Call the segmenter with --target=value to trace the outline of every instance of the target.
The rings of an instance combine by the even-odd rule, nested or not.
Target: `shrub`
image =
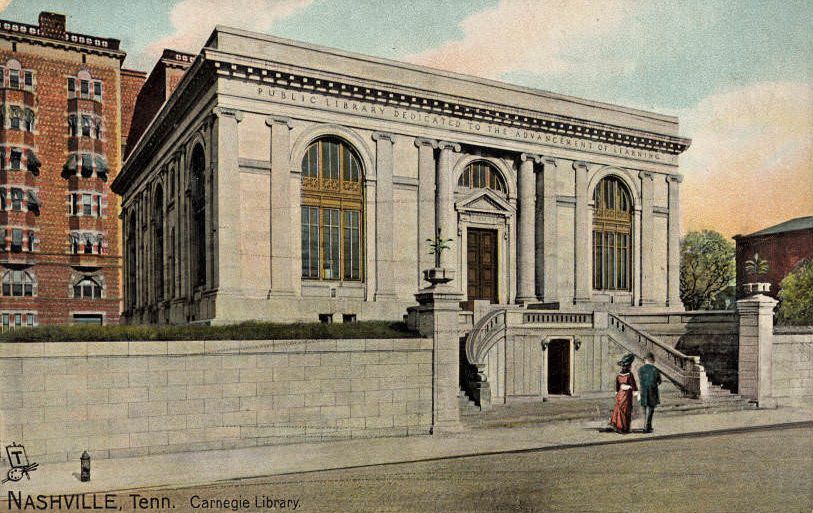
[[[404,323],[383,321],[363,321],[363,322],[335,324],[311,323],[299,323],[289,324],[250,322],[231,325],[215,326],[196,325],[188,326],[115,325],[107,326],[75,325],[50,325],[33,328],[21,328],[8,331],[0,334],[0,342],[114,341],[233,340],[323,339],[378,339],[419,337],[418,333],[409,330]]]
[[[809,259],[804,264],[797,267],[782,280],[779,293],[780,305],[778,311],[778,322],[784,324],[813,325],[813,259]]]

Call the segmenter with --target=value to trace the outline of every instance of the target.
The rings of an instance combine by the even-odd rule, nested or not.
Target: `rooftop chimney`
[[[66,31],[66,15],[48,12],[41,12],[39,15],[39,25],[40,33],[42,36],[60,39],[64,39]]]

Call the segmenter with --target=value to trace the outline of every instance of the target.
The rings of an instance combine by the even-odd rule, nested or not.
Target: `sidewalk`
[[[92,461],[92,481],[83,483],[78,480],[79,462],[43,464],[31,475],[31,479],[3,485],[7,489],[33,494],[47,494],[118,491],[137,488],[161,487],[174,488],[233,480],[294,473],[505,452],[549,449],[610,443],[629,443],[642,440],[681,436],[695,436],[720,431],[762,429],[792,424],[813,425],[813,415],[807,410],[782,408],[771,410],[749,410],[655,418],[655,432],[651,434],[636,433],[625,435],[598,432],[603,422],[589,421],[558,421],[539,426],[475,429],[453,434],[399,438],[367,439],[161,455],[134,458]],[[640,428],[640,420],[633,420],[633,428]]]

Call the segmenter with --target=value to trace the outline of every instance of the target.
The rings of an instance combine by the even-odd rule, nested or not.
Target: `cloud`
[[[555,0],[542,2],[537,0],[501,0],[496,7],[474,13],[459,24],[463,37],[407,57],[410,62],[462,73],[499,78],[508,72],[523,72],[560,75],[576,71],[583,73],[587,68],[593,73],[612,70],[614,74],[630,72],[635,65],[632,61],[618,54],[608,54],[602,43],[604,37],[618,30],[630,31],[636,23],[632,13],[633,3],[628,0]],[[593,48],[587,52],[579,51],[576,47]]]
[[[223,24],[255,31],[267,31],[278,21],[308,6],[313,0],[182,0],[171,10],[170,17],[174,32],[149,44],[145,50],[145,55],[140,60],[149,59],[152,63],[166,47],[197,54],[216,25]]]
[[[704,228],[713,228],[728,236],[749,233],[791,218],[813,214],[813,87],[806,82],[760,82],[705,98],[692,109],[681,116],[682,130],[693,139],[693,144],[681,158],[681,170],[685,176],[682,191],[683,232]]]
[[[11,0],[0,0],[0,12],[4,11],[9,5],[11,2]]]

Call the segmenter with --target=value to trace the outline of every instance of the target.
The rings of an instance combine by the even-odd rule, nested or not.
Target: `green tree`
[[[797,267],[782,280],[779,294],[780,304],[778,312],[778,322],[785,324],[813,325],[813,259],[809,259],[802,265]]]
[[[711,230],[689,232],[681,242],[680,292],[683,305],[690,310],[729,308],[734,296],[735,270],[735,245],[718,232]]]

